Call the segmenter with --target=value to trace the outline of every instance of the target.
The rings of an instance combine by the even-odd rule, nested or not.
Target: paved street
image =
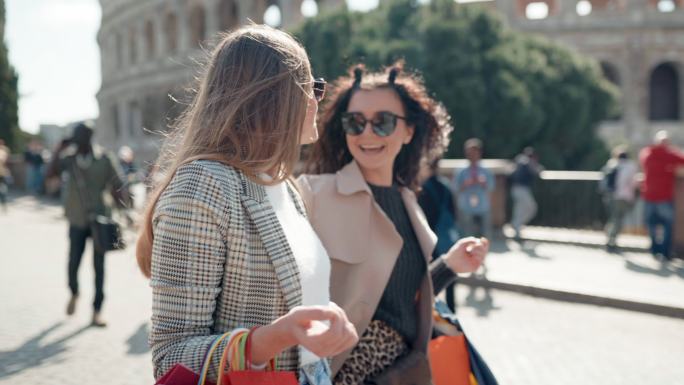
[[[679,385],[684,384],[684,320],[676,319],[615,309],[545,300],[509,292],[491,291],[488,297],[481,287],[467,300],[470,288],[460,286],[457,290],[460,305],[458,315],[469,338],[487,361],[501,385],[526,385],[533,384],[554,385],[577,384],[626,385],[658,384]]]
[[[109,384],[152,385],[150,355],[146,341],[149,319],[151,297],[146,281],[137,270],[132,247],[124,251],[107,254],[104,313],[110,324],[106,329],[90,328],[93,274],[91,253],[87,251],[80,273],[82,293],[77,313],[72,319],[64,315],[68,292],[66,285],[67,226],[60,215],[61,209],[53,204],[40,204],[29,197],[14,199],[7,214],[0,214],[0,384],[48,384],[52,385]],[[489,298],[481,288],[469,299],[470,288],[459,287],[459,314],[470,337],[486,359],[503,385],[530,384],[684,384],[684,320],[620,310],[546,300],[500,291],[491,291]],[[513,261],[523,258],[512,248],[503,248],[491,256],[501,261]],[[554,245],[541,245],[538,254],[566,254]],[[544,258],[534,263],[543,264],[548,271],[557,260]],[[572,263],[563,257],[558,269],[569,269]],[[491,269],[492,276],[504,269],[507,263]],[[677,274],[659,277],[667,280],[680,278]],[[573,248],[571,252],[584,256],[584,250]]]
[[[153,383],[150,356],[146,341],[150,315],[151,297],[147,282],[137,270],[132,247],[123,252],[112,252],[107,255],[106,269],[104,315],[111,325],[104,329],[88,327],[92,313],[93,284],[92,253],[88,247],[81,266],[80,275],[81,296],[76,315],[68,319],[64,312],[69,295],[66,282],[67,242],[67,226],[61,215],[61,207],[40,205],[31,198],[21,198],[14,201],[7,214],[0,213],[0,243],[2,247],[0,254],[0,357],[0,384],[36,384],[67,385],[94,384],[149,385]]]

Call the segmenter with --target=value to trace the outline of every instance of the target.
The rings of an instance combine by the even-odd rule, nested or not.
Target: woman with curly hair
[[[383,72],[366,74],[362,65],[352,69],[349,76],[337,80],[322,116],[320,140],[314,144],[307,162],[307,174],[299,178],[300,189],[310,215],[311,222],[331,258],[331,300],[343,308],[361,337],[354,347],[334,357],[332,364],[335,384],[398,383],[426,384],[431,383],[426,351],[432,330],[432,310],[433,294],[455,279],[455,273],[472,272],[480,266],[488,250],[487,239],[466,238],[459,241],[445,254],[429,263],[436,239],[429,227],[414,195],[421,183],[418,176],[421,166],[441,155],[446,147],[451,126],[444,108],[429,96],[417,75],[404,72],[398,63]]]

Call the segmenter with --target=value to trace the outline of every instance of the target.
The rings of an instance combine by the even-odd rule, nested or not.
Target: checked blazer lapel
[[[289,309],[302,305],[302,291],[299,272],[297,264],[281,225],[267,197],[264,187],[248,179],[240,172],[242,188],[241,201],[253,221],[263,244],[272,262],[282,290],[284,297]]]

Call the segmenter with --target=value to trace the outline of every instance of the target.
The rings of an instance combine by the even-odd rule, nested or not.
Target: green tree
[[[605,146],[595,133],[596,124],[615,113],[617,91],[602,75],[595,62],[547,40],[507,30],[499,18],[487,10],[474,6],[459,5],[450,0],[433,0],[424,6],[410,0],[383,1],[381,7],[366,13],[351,12],[342,9],[307,20],[294,32],[309,51],[315,72],[332,80],[342,74],[349,65],[362,62],[373,70],[403,58],[409,67],[420,70],[431,93],[446,106],[452,117],[455,128],[447,157],[462,157],[462,142],[469,137],[481,137],[485,142],[485,156],[497,158],[511,158],[526,146],[532,145],[537,149],[546,167],[554,169],[598,169],[609,155]]]
[[[0,139],[3,139],[9,147],[16,151],[18,149],[20,133],[18,126],[18,109],[17,105],[18,95],[17,88],[18,82],[18,78],[16,73],[10,64],[8,58],[7,49],[4,40],[5,10],[4,5],[4,1],[0,0]]]

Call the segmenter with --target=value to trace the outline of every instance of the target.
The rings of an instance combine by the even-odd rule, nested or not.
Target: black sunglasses
[[[315,99],[319,102],[323,99],[325,95],[326,85],[326,81],[322,78],[318,78],[314,80],[313,86],[313,90]]]
[[[373,132],[377,135],[383,137],[389,136],[395,131],[396,127],[397,119],[401,119],[406,120],[406,118],[387,111],[381,111],[376,113],[371,120],[367,120],[363,114],[359,112],[343,112],[341,119],[342,127],[346,134],[354,136],[362,134],[365,129],[367,123],[370,122]]]

